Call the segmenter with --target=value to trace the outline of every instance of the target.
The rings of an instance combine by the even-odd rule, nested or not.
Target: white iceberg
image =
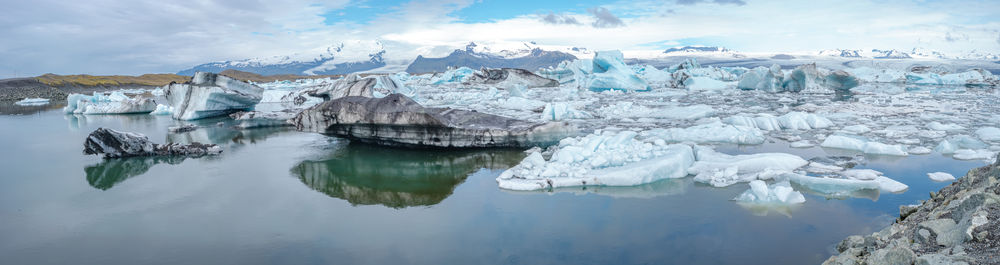
[[[45,105],[49,104],[50,100],[45,98],[25,98],[14,103],[17,105],[24,106],[36,106]]]
[[[149,114],[154,115],[171,115],[173,112],[173,107],[166,105],[161,104],[157,104],[156,108]]]
[[[806,130],[826,128],[833,126],[834,124],[831,120],[816,114],[801,112],[791,112],[778,117],[765,113],[757,114],[751,117],[744,114],[731,116],[723,120],[726,124],[738,125],[756,128],[767,131],[783,129],[788,130]]]
[[[947,138],[941,142],[935,147],[934,151],[943,154],[952,154],[961,149],[969,149],[971,150],[984,149],[988,147],[985,143],[967,135],[955,135]]]
[[[1000,141],[1000,128],[994,127],[982,127],[975,131],[976,135],[983,141]]]
[[[606,131],[585,136],[563,139],[548,162],[539,153],[534,152],[517,165],[505,171],[496,179],[500,188],[514,190],[533,190],[573,186],[601,185],[610,186],[632,186],[670,178],[681,178],[687,176],[687,169],[695,161],[691,146],[680,144],[668,145],[661,143],[652,143],[636,140],[636,132],[628,131],[616,132]]]
[[[768,186],[763,180],[754,180],[749,183],[750,188],[733,199],[741,202],[763,204],[800,204],[805,202],[805,197],[799,192],[794,190],[788,181],[779,182]]]
[[[822,147],[834,148],[857,151],[867,154],[901,156],[905,156],[909,155],[904,145],[891,145],[867,140],[866,138],[857,136],[845,135],[830,135],[821,144]]]
[[[698,147],[696,153],[696,162],[688,170],[688,174],[695,175],[694,181],[709,184],[716,187],[725,187],[740,182],[746,182],[758,179],[770,179],[778,175],[791,172],[810,163],[796,155],[781,153],[765,153],[741,155],[730,155],[719,153],[704,147]]]
[[[153,111],[157,105],[152,99],[144,98],[130,98],[120,91],[116,91],[106,95],[95,91],[93,95],[71,94],[67,97],[67,106],[63,109],[65,113],[94,115],[97,114],[120,114],[149,113]]]
[[[931,173],[927,173],[928,177],[932,180],[938,182],[942,182],[955,180],[956,178],[952,175],[948,173],[942,172],[933,172]]]
[[[594,56],[592,74],[586,82],[586,87],[592,91],[598,91],[615,90],[631,92],[640,91],[647,91],[651,89],[647,82],[638,76],[632,69],[625,64],[621,51],[613,50],[615,51],[602,51],[596,52]]]
[[[642,132],[644,136],[650,136],[658,138],[668,142],[719,143],[728,143],[754,145],[763,143],[765,139],[763,132],[756,128],[743,126],[724,124],[717,120],[710,123],[684,128],[660,128]]]
[[[570,105],[564,102],[557,102],[553,103],[547,103],[544,108],[542,112],[542,119],[556,121],[568,119],[583,119],[592,117],[588,113],[581,111],[577,110]]]
[[[759,90],[769,92],[778,92],[782,90],[783,74],[779,65],[775,64],[768,68],[761,66],[749,70],[741,76],[737,85],[737,88],[744,90]]]
[[[191,120],[224,115],[238,111],[251,109],[262,100],[263,90],[259,87],[242,82],[225,76],[203,72],[196,72],[190,83],[168,85],[165,89],[166,98],[174,109],[173,118],[183,120]]]

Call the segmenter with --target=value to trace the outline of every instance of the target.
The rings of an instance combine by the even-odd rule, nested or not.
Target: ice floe
[[[951,181],[956,179],[954,176],[948,173],[942,172],[934,172],[930,173],[926,173],[931,180],[939,182]]]
[[[734,200],[742,202],[762,204],[800,204],[805,202],[805,197],[799,192],[794,190],[788,181],[779,182],[769,185],[761,180],[754,180],[749,183],[750,188],[746,191],[737,196]]]
[[[49,99],[43,98],[25,98],[14,103],[17,105],[26,106],[35,106],[46,105],[50,103]]]
[[[122,91],[115,91],[107,95],[95,91],[93,95],[71,94],[67,97],[67,106],[63,109],[66,114],[85,114],[89,115],[96,114],[121,114],[144,113],[149,113],[156,109],[157,104],[152,99],[140,97],[134,98],[127,96]]]

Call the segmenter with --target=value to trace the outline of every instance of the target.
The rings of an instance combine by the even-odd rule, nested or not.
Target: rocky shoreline
[[[900,207],[900,216],[894,224],[880,231],[867,236],[857,235],[851,236],[836,246],[840,254],[829,258],[823,265],[848,264],[1000,264],[1000,158],[994,164],[971,170],[963,177],[936,193],[930,192],[930,198],[919,205]]]
[[[88,94],[100,91],[100,92],[127,89],[155,89],[159,86],[135,85],[130,84],[116,85],[102,85],[92,86],[69,84],[54,86],[46,84],[32,77],[27,78],[16,78],[0,80],[0,101],[14,101],[26,98],[45,98],[55,100],[65,100],[70,93]]]

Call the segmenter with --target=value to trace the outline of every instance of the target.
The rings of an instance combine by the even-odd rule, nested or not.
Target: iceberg
[[[836,196],[844,196],[860,192],[864,190],[877,190],[894,193],[904,192],[908,189],[907,185],[883,176],[879,176],[869,180],[863,179],[823,177],[815,177],[792,173],[781,175],[779,178],[785,178],[818,193]]]
[[[954,154],[957,150],[964,149],[984,149],[988,147],[985,143],[967,135],[955,135],[947,138],[938,144],[934,150],[935,151],[942,154]]]
[[[948,173],[942,172],[934,172],[930,173],[927,173],[928,177],[932,180],[938,182],[952,181],[956,179],[954,176]]]
[[[805,197],[799,192],[794,190],[788,181],[779,182],[769,186],[763,180],[754,180],[749,183],[750,188],[732,200],[734,200],[742,202],[761,204],[800,204],[805,202]]]
[[[43,98],[25,98],[14,103],[17,105],[24,106],[36,106],[45,105],[49,104],[49,99]]]
[[[593,68],[592,73],[586,83],[586,87],[590,90],[599,92],[609,90],[616,90],[629,92],[642,91],[649,91],[651,88],[646,81],[641,78],[629,67],[624,62],[624,58],[621,51],[600,51],[595,53],[593,61]]]
[[[323,99],[324,100],[329,100],[349,96],[375,97],[375,87],[379,80],[375,77],[370,77],[362,78],[356,73],[352,73],[343,78],[323,87],[305,91],[306,95]],[[382,91],[382,93],[393,93],[390,91]]]
[[[179,84],[171,84],[164,88],[166,98],[174,109],[173,118],[183,120],[192,120],[225,115],[233,112],[252,109],[262,98],[263,90],[259,87],[236,80],[232,78],[212,73],[202,72],[196,72],[189,83]]]
[[[976,135],[983,141],[1000,141],[1000,128],[994,127],[982,127],[975,131]]]
[[[687,168],[695,161],[691,146],[681,144],[650,143],[635,139],[638,133],[631,131],[614,132],[604,131],[585,136],[568,138],[561,141],[557,149],[549,160],[545,160],[540,153],[534,152],[516,166],[505,171],[496,179],[500,188],[512,190],[535,190],[574,186],[633,186],[671,178],[681,178],[687,176]]]
[[[501,68],[497,69],[487,68],[482,68],[467,79],[469,83],[489,84],[505,88],[510,88],[519,86],[531,88],[542,87],[554,87],[559,85],[558,81],[537,75],[527,70],[514,68]]]
[[[736,88],[743,90],[758,90],[768,92],[782,92],[783,74],[779,65],[775,64],[768,68],[761,66],[752,69],[741,75]]]
[[[451,83],[465,83],[476,72],[472,69],[467,67],[458,67],[460,68],[450,69],[440,74],[436,74],[430,79],[431,84],[438,85],[446,84]]]
[[[745,144],[754,145],[763,143],[765,139],[763,132],[756,128],[724,124],[717,120],[710,123],[684,128],[659,128],[642,132],[644,136],[656,137],[667,142],[683,142],[706,143],[722,143]]]
[[[194,156],[215,155],[222,152],[222,148],[214,144],[209,144],[193,143],[188,145],[184,145],[173,143],[160,145],[150,141],[147,136],[141,134],[129,132],[123,132],[110,129],[100,128],[89,134],[84,144],[84,154],[92,154],[101,155],[105,158],[141,157],[146,156]]]
[[[157,104],[156,108],[149,114],[154,115],[171,115],[173,112],[173,107],[166,105],[161,104]]]
[[[150,113],[155,109],[157,105],[152,99],[144,98],[130,98],[120,91],[116,91],[107,95],[97,92],[90,96],[81,94],[70,94],[67,98],[67,106],[63,109],[66,114],[85,114],[89,115],[96,114],[121,114],[144,113]]]
[[[825,128],[833,126],[833,122],[821,116],[812,113],[796,112],[791,112],[776,118],[783,129],[790,130],[807,130]]]
[[[688,174],[695,175],[694,180],[698,182],[709,184],[716,187],[725,187],[740,182],[746,182],[759,179],[770,179],[775,176],[785,173],[789,173],[794,170],[809,164],[809,162],[796,155],[781,153],[764,153],[744,155],[729,155],[716,152],[708,148],[701,147],[696,149],[696,162],[688,170]]]
[[[577,110],[568,104],[564,102],[556,102],[552,103],[547,103],[544,108],[542,112],[542,119],[556,121],[570,119],[583,119],[592,117],[588,113],[581,111]]]
[[[908,154],[905,147],[901,145],[891,145],[867,140],[866,138],[857,136],[847,135],[830,135],[821,144],[822,147],[834,148],[857,151],[867,154],[883,155],[902,156],[907,156]]]
[[[554,143],[566,135],[573,134],[575,129],[563,122],[549,122],[543,123],[521,120],[474,111],[445,108],[427,108],[401,94],[392,94],[382,98],[372,98],[356,96],[343,97],[322,103],[299,113],[291,120],[298,130],[322,133],[373,144],[408,147],[433,147],[456,148],[489,147],[529,147]]]

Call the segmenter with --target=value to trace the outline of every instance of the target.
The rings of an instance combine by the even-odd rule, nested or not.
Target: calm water
[[[561,189],[550,192],[514,192],[498,190],[494,178],[525,156],[520,150],[488,150],[453,152],[401,150],[354,144],[335,138],[280,129],[232,130],[225,119],[197,121],[206,128],[180,135],[166,135],[166,127],[184,123],[161,116],[66,116],[53,109],[24,115],[0,115],[0,256],[5,264],[460,264],[492,263],[509,264],[818,264],[832,253],[833,246],[849,234],[871,233],[892,222],[900,204],[912,204],[947,184],[931,182],[924,174],[940,170],[959,176],[984,162],[961,162],[935,155],[872,159],[867,166],[909,185],[911,190],[901,194],[870,194],[865,198],[829,199],[807,193],[807,203],[789,210],[747,209],[729,200],[746,189],[746,183],[719,189],[693,183],[690,178],[653,183],[637,187],[597,187]],[[141,132],[157,142],[213,142],[224,146],[225,152],[216,158],[150,158],[107,160],[81,154],[85,135],[99,127]],[[824,149],[789,149],[781,142],[747,147],[721,147],[717,149],[730,154],[769,151],[791,152],[807,158],[825,154]]]

